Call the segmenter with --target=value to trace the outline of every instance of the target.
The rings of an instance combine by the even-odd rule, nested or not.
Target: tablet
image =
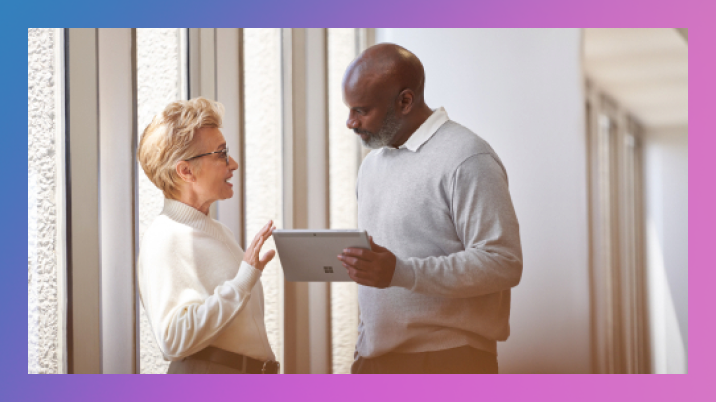
[[[370,249],[367,232],[359,230],[278,230],[273,230],[273,236],[278,256],[284,272],[285,280],[293,282],[352,282],[345,268],[337,257],[344,249],[349,247]]]

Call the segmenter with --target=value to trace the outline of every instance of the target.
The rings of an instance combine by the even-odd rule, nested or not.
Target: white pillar
[[[133,76],[135,72],[133,57],[135,38],[132,28],[116,29],[99,29],[98,37],[99,75],[99,105],[100,183],[106,183],[100,187],[101,256],[102,342],[102,361],[103,373],[130,374],[135,372],[136,361],[135,282],[135,191],[134,180],[136,173],[135,155],[137,146],[134,101]]]

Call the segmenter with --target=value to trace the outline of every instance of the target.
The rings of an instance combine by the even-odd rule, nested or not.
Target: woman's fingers
[[[273,228],[268,228],[267,231],[262,232],[260,237],[258,237],[258,241],[256,245],[255,246],[255,252],[258,254],[265,242],[272,234],[272,232]]]
[[[259,254],[265,242],[272,234],[276,228],[273,224],[273,221],[270,220],[265,226],[261,228],[248,248],[245,253],[245,261],[258,269],[262,269],[275,255],[275,251],[271,250],[265,254],[262,258],[259,258]]]
[[[263,227],[261,229],[258,234],[262,234],[267,233],[271,231],[273,227],[272,220],[268,220],[270,221]]]
[[[247,248],[247,252],[253,251],[255,249],[260,249],[263,241],[271,235],[275,227],[271,225],[273,221],[269,221],[265,226],[261,228],[254,238],[251,243]]]
[[[254,248],[260,239],[267,231],[272,229],[272,222],[270,219],[269,221],[265,226],[261,228],[257,234],[255,236],[249,247],[250,248]]]
[[[272,260],[275,256],[276,255],[275,250],[269,250],[260,258],[259,263],[260,264],[262,269],[266,264]]]

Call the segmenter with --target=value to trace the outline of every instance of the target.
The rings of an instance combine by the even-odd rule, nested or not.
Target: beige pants
[[[180,361],[172,361],[166,374],[243,374],[239,371],[230,367],[207,361],[192,359],[187,359]]]

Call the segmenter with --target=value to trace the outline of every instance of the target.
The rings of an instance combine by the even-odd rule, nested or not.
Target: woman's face
[[[193,186],[193,190],[202,207],[207,207],[216,200],[232,198],[233,194],[233,187],[229,180],[233,175],[233,171],[238,168],[237,162],[229,156],[227,161],[223,153],[216,153],[200,157],[200,169],[195,175],[196,180]],[[198,129],[195,139],[198,140],[198,155],[219,151],[226,149],[226,142],[219,128],[206,128]]]

